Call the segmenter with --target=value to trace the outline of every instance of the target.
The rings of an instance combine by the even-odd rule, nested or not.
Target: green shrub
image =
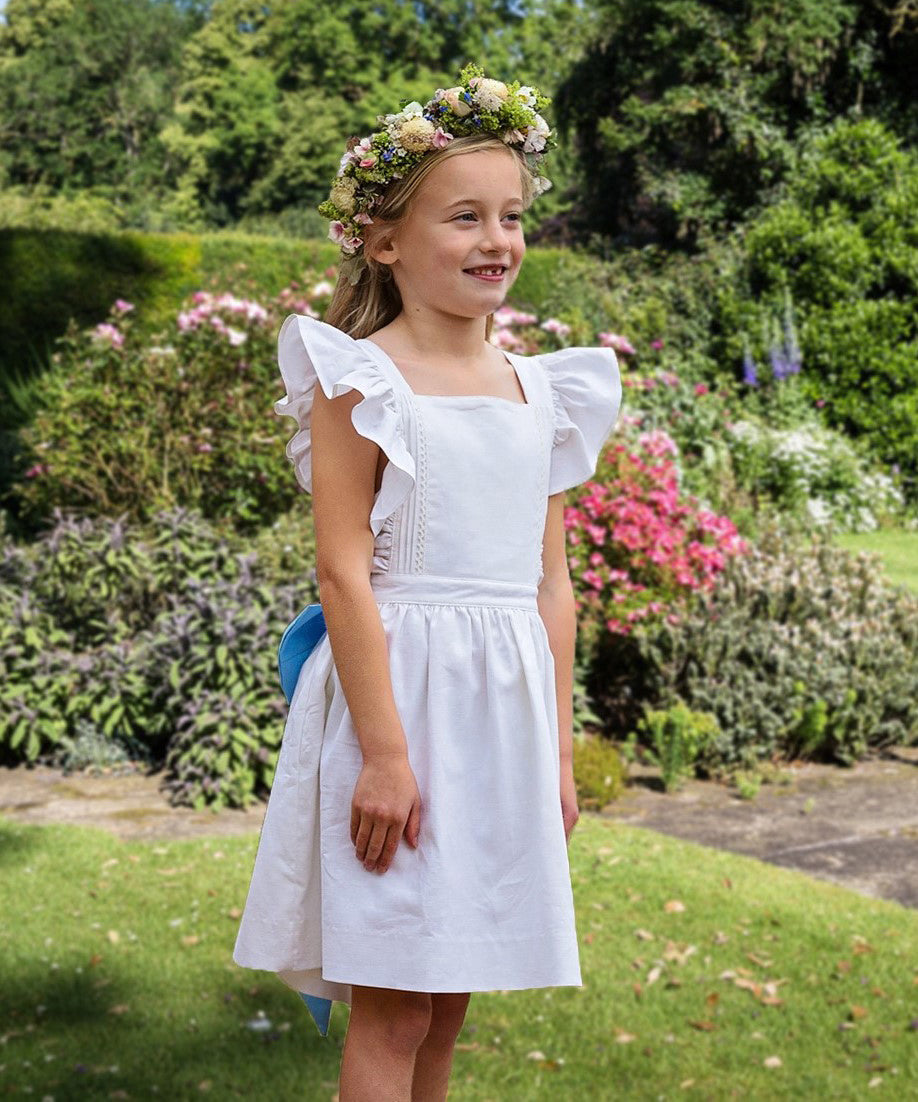
[[[601,736],[584,734],[573,739],[573,766],[579,805],[583,808],[600,807],[618,798],[624,790],[627,777],[626,767],[617,749],[611,741]]]
[[[199,514],[178,510],[156,516],[149,527],[134,526],[124,520],[77,518],[58,514],[56,525],[32,546],[4,545],[0,571],[0,762],[115,758],[126,747],[167,768],[167,787],[176,803],[241,806],[268,792],[287,708],[277,679],[276,650],[283,630],[303,605],[317,598],[314,574],[292,544],[264,561],[207,525]],[[100,738],[112,742],[107,752],[97,744]]]
[[[669,792],[679,788],[687,778],[694,775],[697,765],[701,764],[715,738],[720,732],[716,717],[709,713],[692,711],[680,702],[665,710],[647,709],[636,727],[645,740],[643,756],[660,768],[665,790]],[[637,734],[633,732],[629,745],[629,750],[637,744]]]
[[[849,764],[875,749],[918,741],[918,599],[905,589],[888,586],[882,579],[877,556],[864,553],[854,556],[818,536],[809,544],[791,543],[777,525],[746,555],[730,560],[712,591],[697,594],[690,606],[637,632],[627,655],[620,653],[625,641],[617,639],[618,653],[604,657],[631,674],[630,685],[636,697],[652,707],[666,709],[679,703],[716,716],[721,731],[712,741],[708,756],[720,772],[754,768],[759,761],[777,758],[809,757]]]
[[[914,213],[918,205],[918,154],[900,146],[895,135],[877,119],[841,120],[825,131],[810,132],[795,154],[797,164],[778,201],[762,210],[747,226],[717,290],[717,320],[710,349],[715,359],[737,371],[747,348],[754,362],[766,363],[774,353],[768,319],[782,312],[788,290],[795,303],[803,390],[810,402],[820,402],[825,423],[868,441],[873,452],[887,467],[901,467],[910,501],[918,492],[918,356],[916,352],[918,305],[918,228]]]
[[[21,431],[26,469],[13,486],[23,523],[37,527],[56,507],[76,508],[89,515],[123,514],[141,523],[160,511],[178,506],[200,509],[209,518],[229,517],[238,529],[250,532],[291,506],[299,492],[283,450],[291,431],[272,411],[272,396],[280,397],[283,389],[276,367],[277,316],[250,300],[199,293],[171,330],[162,332],[152,344],[132,326],[128,310],[113,307],[109,322],[83,333],[71,326],[40,385],[42,406],[33,423]]]

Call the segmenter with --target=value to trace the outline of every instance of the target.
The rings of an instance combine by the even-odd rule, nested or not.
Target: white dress
[[[505,353],[520,381],[527,403],[492,396],[415,395],[393,362],[369,339],[356,340],[309,316],[288,315],[278,335],[278,360],[288,394],[274,409],[295,418],[299,428],[286,448],[301,487],[311,492],[310,413],[317,380],[330,398],[354,389],[365,395],[351,413],[356,431],[377,443],[388,459],[369,520],[375,539],[371,581],[388,645],[392,687],[422,801],[418,849],[402,838],[386,873],[365,870],[350,838],[351,799],[363,759],[326,634],[301,669],[291,705],[233,955],[240,966],[272,971],[299,993],[351,1003],[351,984],[430,992],[464,992],[582,984],[572,893],[559,790],[559,745],[553,657],[536,601],[548,496],[592,477],[599,452],[618,419],[622,387],[615,353],[607,348],[571,348],[531,357]]]

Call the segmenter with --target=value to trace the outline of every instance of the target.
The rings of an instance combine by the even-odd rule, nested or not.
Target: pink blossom
[[[200,453],[209,453],[213,451],[213,446],[207,442],[203,442],[197,446],[196,450]]]
[[[563,338],[569,336],[571,330],[571,326],[555,318],[550,318],[541,324],[540,328]]]
[[[438,126],[435,131],[431,141],[432,147],[440,149],[445,148],[453,138],[453,134],[449,133]]]
[[[30,479],[37,477],[48,471],[47,465],[41,463],[37,463],[32,466],[24,473],[24,477]]]
[[[709,392],[709,388],[704,382],[696,384],[694,389],[696,395],[703,395]]]
[[[114,306],[116,310],[122,313],[127,313],[134,309],[134,305],[124,299],[118,298],[115,302]]]
[[[367,212],[358,212],[353,216],[355,222],[361,225],[373,225],[373,220]]]
[[[124,342],[124,336],[117,327],[109,323],[99,323],[93,331],[93,338],[99,341],[106,341],[110,342],[111,346],[120,348]]]
[[[239,346],[247,340],[247,333],[232,327],[227,327],[226,332],[230,345],[235,346]]]
[[[602,332],[597,335],[601,347],[610,347],[617,351],[627,354],[633,354],[635,350],[628,340],[622,335],[610,332]]]
[[[346,232],[344,224],[340,221],[336,220],[330,223],[328,237],[334,244],[342,245],[346,237]]]
[[[657,338],[651,342],[651,347],[655,350],[661,350],[664,346],[664,342],[661,338]]]

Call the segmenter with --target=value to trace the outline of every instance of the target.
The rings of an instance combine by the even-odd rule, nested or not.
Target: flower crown
[[[483,68],[471,62],[461,70],[458,87],[439,89],[424,106],[415,101],[404,103],[399,113],[376,116],[383,128],[365,137],[349,139],[328,199],[317,206],[319,213],[330,219],[329,239],[341,246],[343,257],[339,270],[345,271],[351,283],[356,283],[366,262],[363,253],[362,227],[372,223],[371,211],[380,204],[389,183],[402,177],[428,154],[446,147],[456,137],[492,133],[500,137],[508,146],[520,149],[536,185],[536,195],[548,190],[552,183],[540,173],[540,161],[557,140],[540,112],[552,101],[535,87],[485,78]]]

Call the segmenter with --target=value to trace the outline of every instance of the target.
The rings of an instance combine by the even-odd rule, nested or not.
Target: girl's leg
[[[470,999],[470,993],[433,993],[430,997],[432,1001],[431,1021],[427,1034],[416,1055],[411,1091],[411,1102],[442,1102],[446,1099],[455,1043],[462,1026]]]
[[[427,993],[352,985],[352,998],[349,1022],[344,1046],[339,1083],[339,1102],[409,1102],[412,1098],[412,1078],[416,1054],[426,1036],[432,1017],[431,995]]]

